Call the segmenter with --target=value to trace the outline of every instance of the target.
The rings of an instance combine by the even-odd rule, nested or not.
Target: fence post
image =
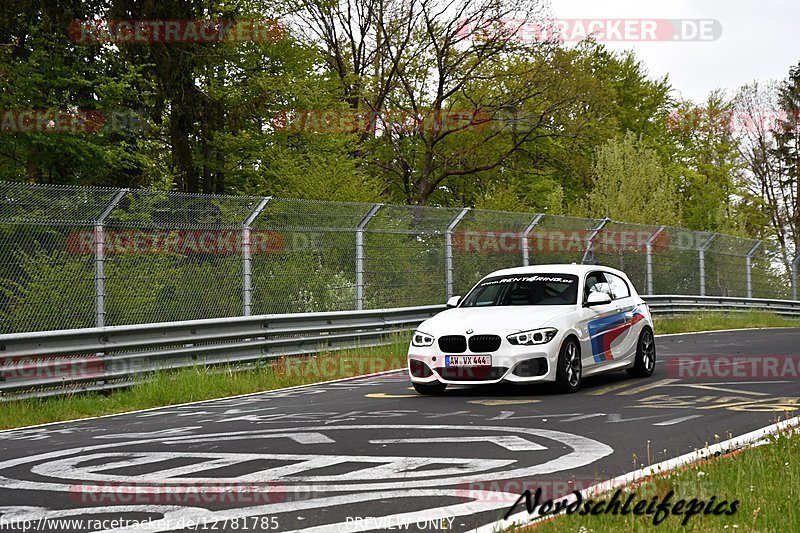
[[[105,327],[105,271],[104,267],[105,259],[105,238],[104,225],[106,219],[117,206],[124,196],[128,191],[128,189],[120,189],[109,203],[96,221],[94,227],[94,248],[95,276],[94,280],[95,288],[95,323],[96,327]]]
[[[594,240],[599,232],[600,232],[607,223],[611,221],[611,219],[605,216],[599,223],[591,232],[587,239],[587,246],[585,252],[581,261],[581,264],[586,264],[588,260],[592,259],[592,265],[596,260],[594,257]]]
[[[252,260],[251,237],[251,228],[252,224],[273,197],[263,197],[243,223],[241,233],[242,259],[242,288],[243,316],[251,316],[252,312]]]
[[[356,227],[356,310],[363,310],[364,304],[364,258],[365,260],[363,233],[366,226],[378,211],[383,204],[375,204],[363,218]]]
[[[453,262],[452,237],[453,231],[458,224],[464,217],[470,209],[468,207],[462,209],[451,221],[447,227],[445,233],[445,267],[446,289],[446,299],[453,297],[453,285],[454,287],[453,276],[454,271]]]
[[[755,245],[751,248],[746,257],[746,288],[747,298],[752,298],[752,260],[751,262],[752,257],[756,251],[762,243],[762,241],[758,240]]]
[[[537,214],[528,226],[526,227],[521,236],[521,240],[520,244],[522,252],[522,266],[529,266],[529,244],[528,239],[529,235],[536,225],[537,225],[544,215],[545,214]]]
[[[699,260],[700,291],[700,296],[705,296],[706,294],[705,260],[705,252],[712,242],[717,236],[717,233],[712,233],[706,240],[699,248],[698,252]]]
[[[800,263],[800,253],[794,257],[794,258],[791,264],[792,284],[793,300],[797,301],[798,297],[797,276],[798,270],[798,266]]]
[[[654,288],[653,277],[652,249],[652,245],[664,230],[667,227],[662,225],[649,237],[646,243],[646,294],[653,295]]]

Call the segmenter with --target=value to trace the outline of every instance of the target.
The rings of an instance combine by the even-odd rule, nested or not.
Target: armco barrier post
[[[666,226],[660,226],[648,239],[646,245],[646,294],[651,295],[653,294],[653,273],[652,250],[652,246],[655,241],[664,230]]]
[[[585,264],[591,259],[593,264],[596,261],[594,257],[594,240],[598,234],[603,228],[607,223],[611,221],[608,217],[602,219],[596,227],[592,231],[588,237],[586,243],[586,249],[580,264]]]
[[[541,214],[537,214],[528,226],[524,230],[520,237],[521,241],[520,244],[522,252],[522,266],[529,266],[529,235],[542,218],[545,215]]]
[[[356,228],[356,310],[363,310],[364,304],[364,261],[365,257],[364,248],[364,238],[363,236],[364,230],[369,222],[375,215],[383,204],[374,204],[371,208],[359,223]]]
[[[710,246],[713,240],[717,237],[717,233],[712,233],[706,240],[699,248],[698,253],[699,262],[700,296],[705,296],[706,294],[705,260],[705,253],[706,249]]]
[[[746,290],[747,298],[753,298],[752,283],[752,256],[761,245],[763,241],[757,241],[755,245],[751,248],[746,257]]]
[[[116,207],[128,191],[128,189],[121,189],[109,203],[94,224],[94,252],[95,274],[94,282],[95,286],[95,323],[96,327],[105,327],[105,309],[105,238],[104,225],[107,218]]]
[[[458,224],[464,217],[471,208],[463,208],[451,221],[447,227],[445,233],[445,268],[446,290],[446,298],[448,299],[453,296],[453,275],[454,271],[453,264],[453,245],[452,241],[453,231]]]
[[[263,197],[242,224],[241,236],[242,258],[242,288],[243,316],[250,316],[252,313],[252,265],[251,230],[252,224],[273,197]]]

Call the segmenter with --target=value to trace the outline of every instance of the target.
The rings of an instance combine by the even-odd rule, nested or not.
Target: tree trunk
[[[185,109],[181,107],[182,102],[173,98],[171,107],[170,138],[172,149],[172,161],[175,172],[175,186],[177,190],[192,193],[197,192],[197,180],[189,137],[192,123]]]

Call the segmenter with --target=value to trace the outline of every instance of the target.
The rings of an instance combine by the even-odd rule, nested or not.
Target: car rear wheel
[[[436,395],[441,394],[447,389],[447,384],[436,381],[431,383],[424,383],[412,382],[413,387],[419,394],[426,395]]]
[[[582,369],[580,349],[578,342],[572,338],[568,338],[564,343],[561,348],[558,359],[556,371],[556,382],[559,388],[562,392],[571,393],[577,391],[580,387],[582,376]]]
[[[654,371],[656,359],[656,350],[653,332],[649,328],[645,328],[641,333],[639,337],[635,359],[634,366],[627,370],[628,375],[634,377],[650,377]]]

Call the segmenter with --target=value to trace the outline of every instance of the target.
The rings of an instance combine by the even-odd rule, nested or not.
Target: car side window
[[[584,300],[585,302],[591,292],[604,292],[611,295],[607,285],[605,275],[601,272],[592,272],[587,275],[585,283],[584,296]]]
[[[486,287],[478,294],[474,303],[474,306],[478,307],[483,306],[489,306],[496,305],[499,293],[503,290],[503,285],[494,285]]]
[[[614,274],[606,273],[605,276],[611,288],[613,300],[630,297],[631,293],[627,283],[620,277]]]

